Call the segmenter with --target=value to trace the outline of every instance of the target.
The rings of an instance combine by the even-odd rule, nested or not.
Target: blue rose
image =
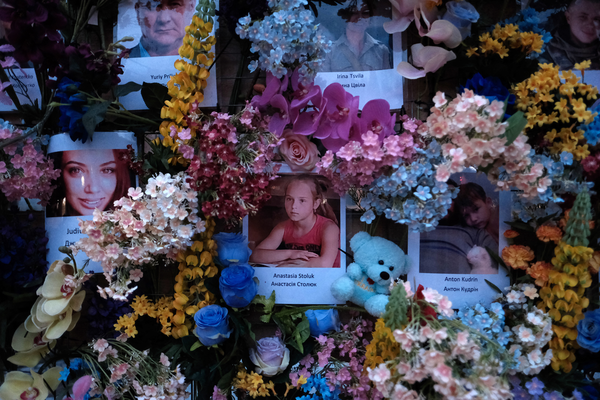
[[[229,326],[229,318],[227,309],[216,305],[209,305],[199,310],[194,316],[197,327],[195,331],[201,343],[207,346],[218,344],[229,338],[232,330]]]
[[[254,270],[249,264],[232,264],[222,271],[219,281],[219,288],[225,303],[231,307],[239,308],[246,307],[253,299],[256,296],[258,288],[257,282],[253,279],[254,275]]]
[[[317,337],[333,330],[338,331],[340,330],[340,325],[341,325],[337,309],[330,309],[326,310],[308,310],[304,313],[308,319],[310,328],[310,332],[312,336]]]
[[[462,40],[469,36],[471,32],[471,24],[478,21],[480,16],[479,14],[473,5],[465,1],[451,1],[446,3],[447,11],[442,18],[448,21],[457,27],[461,34]]]
[[[584,314],[585,318],[578,323],[577,328],[578,332],[577,341],[579,345],[593,352],[597,352],[600,351],[600,309],[589,311]]]
[[[213,235],[213,238],[217,244],[218,257],[222,265],[227,267],[232,263],[248,263],[251,252],[246,243],[246,236],[235,233],[226,233],[222,232]]]
[[[507,110],[510,110],[514,104],[516,99],[515,95],[511,94],[498,77],[491,77],[485,78],[477,72],[471,79],[467,80],[465,86],[461,86],[460,90],[468,89],[472,90],[475,94],[486,97],[491,102],[495,100],[503,102],[506,100],[508,105]]]

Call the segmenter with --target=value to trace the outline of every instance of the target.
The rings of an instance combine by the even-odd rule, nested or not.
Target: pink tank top
[[[281,246],[278,248],[282,249],[304,250],[312,252],[320,256],[321,254],[321,241],[322,233],[328,222],[334,222],[329,219],[317,214],[317,219],[312,229],[305,235],[298,238],[293,236],[293,222],[289,219],[285,225],[283,238]],[[336,268],[340,268],[340,254],[338,250],[333,267]],[[337,241],[339,248],[339,237]]]

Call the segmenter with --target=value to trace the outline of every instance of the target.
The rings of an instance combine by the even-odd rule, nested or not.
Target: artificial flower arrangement
[[[13,334],[11,364],[31,368],[31,372],[10,371],[0,388],[2,398],[104,398],[179,399],[188,396],[188,383],[195,382],[194,397],[218,399],[253,397],[301,399],[537,398],[578,399],[593,395],[594,355],[599,350],[598,311],[587,311],[589,288],[600,258],[589,245],[590,197],[582,168],[592,177],[597,116],[590,108],[598,89],[577,82],[570,71],[562,71],[563,83],[554,67],[545,65],[525,83],[515,86],[516,106],[525,112],[509,118],[511,95],[494,78],[477,76],[453,99],[439,92],[427,121],[392,115],[386,100],[373,100],[359,110],[358,99],[337,83],[322,89],[312,81],[329,46],[304,2],[270,2],[268,15],[256,14],[238,19],[237,34],[250,39],[259,59],[249,67],[268,71],[266,87],[237,114],[203,113],[199,108],[213,60],[213,2],[202,1],[184,40],[175,74],[164,91],[163,121],[126,112],[119,104],[90,96],[91,88],[101,95],[117,83],[121,53],[92,51],[80,44],[69,50],[72,65],[99,60],[100,70],[85,66],[82,78],[59,61],[58,101],[62,126],[76,138],[91,137],[94,127],[84,126],[83,117],[128,117],[133,123],[159,130],[162,137],[151,143],[152,153],[136,160],[130,153],[130,166],[144,177],[144,188],[133,188],[108,212],[95,211],[93,220],[80,222],[85,237],[73,249],[62,248],[68,259],[51,264],[26,320]],[[275,295],[259,296],[244,237],[231,233],[215,233],[218,218],[235,226],[239,219],[256,211],[268,196],[266,185],[277,175],[276,152],[296,171],[318,170],[330,178],[339,194],[349,193],[363,210],[362,221],[371,222],[379,214],[419,232],[434,229],[457,193],[445,183],[450,174],[472,166],[487,174],[500,189],[517,188],[513,229],[505,234],[513,241],[497,260],[509,268],[514,282],[490,305],[464,308],[455,316],[449,299],[430,288],[418,287],[413,294],[409,282],[393,282],[386,312],[376,321],[353,306],[276,306]],[[40,134],[44,123],[25,133],[4,123],[0,188],[9,200],[35,195],[43,201],[57,175],[27,135]],[[507,59],[536,53],[547,38],[526,14],[520,31],[510,20],[473,39],[481,42],[470,57]],[[402,31],[414,20],[420,35],[454,48],[465,37],[426,2],[392,2],[394,20],[385,26],[391,31]],[[560,99],[568,128],[583,124],[574,141],[541,141],[539,118],[552,117],[552,110],[541,112],[538,107],[554,106],[553,95]],[[175,265],[172,295],[153,295],[159,286],[148,289],[149,276]],[[440,53],[435,62],[454,57],[446,49],[413,48],[413,64],[424,68],[419,77],[438,68],[418,57]],[[32,25],[42,25],[52,46],[64,47],[48,18],[58,12],[51,1]],[[77,249],[103,264],[104,275],[90,276],[74,263],[73,254]],[[17,34],[24,29],[17,18],[10,48],[23,64],[29,58]],[[558,221],[563,211],[554,202],[579,194],[563,225]],[[19,4],[9,2],[0,17],[16,12]],[[101,72],[112,79],[110,84],[92,79]],[[44,72],[45,57],[30,60]],[[92,332],[88,337],[78,334],[85,322]],[[554,206],[538,207],[549,200]]]

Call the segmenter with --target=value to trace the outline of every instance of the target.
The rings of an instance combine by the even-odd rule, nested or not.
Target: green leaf
[[[243,323],[244,322],[246,326],[248,331],[248,335],[250,336],[253,341],[256,341],[255,335],[252,329],[252,325],[247,319],[243,319]]]
[[[519,221],[505,221],[505,223],[512,227],[516,229],[519,229],[530,232],[534,232],[536,230],[531,226],[523,222]]]
[[[104,101],[104,102],[93,105],[89,108],[82,118],[82,123],[91,139],[95,131],[96,126],[105,119],[106,112],[111,103],[108,101]]]
[[[201,347],[203,345],[198,341],[194,343],[191,347],[189,351],[192,352]]]
[[[162,85],[158,83],[150,83],[144,82],[141,91],[142,97],[148,109],[153,110],[161,110],[165,104],[165,100],[169,99],[168,95],[168,91],[167,87]]]
[[[490,256],[492,258],[500,265],[501,265],[506,268],[509,269],[505,263],[502,259],[497,253],[486,246],[486,250]]]
[[[523,130],[527,124],[527,119],[524,115],[522,111],[519,111],[514,114],[507,120],[508,124],[508,128],[506,130],[505,134],[507,141],[505,145],[508,146],[514,142],[514,141]]]
[[[231,369],[230,371],[221,377],[217,384],[217,385],[220,389],[224,391],[228,391],[231,389],[232,385],[233,375],[236,370],[235,369]]]
[[[270,321],[272,312],[275,305],[276,295],[274,290],[268,299],[263,295],[257,295],[252,301],[253,304],[260,304],[264,306],[263,314],[260,318],[261,322],[267,323]]]
[[[536,221],[537,226],[541,226],[542,225],[546,222],[558,216],[559,212],[546,216],[537,220]]]
[[[135,82],[129,82],[126,84],[122,85],[118,85],[115,89],[114,93],[117,98],[128,95],[129,94],[133,92],[139,91],[142,87],[143,86]]]
[[[486,279],[483,280],[492,288],[492,289],[501,294],[502,294],[502,291],[494,284]]]
[[[302,321],[297,325],[292,335],[298,347],[294,346],[301,352],[304,352],[303,348],[303,344],[310,336],[310,328],[308,319],[305,316]]]

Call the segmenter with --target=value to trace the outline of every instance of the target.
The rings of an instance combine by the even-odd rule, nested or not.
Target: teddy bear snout
[[[380,276],[383,280],[388,280],[390,276],[387,272],[382,272],[381,271]]]

